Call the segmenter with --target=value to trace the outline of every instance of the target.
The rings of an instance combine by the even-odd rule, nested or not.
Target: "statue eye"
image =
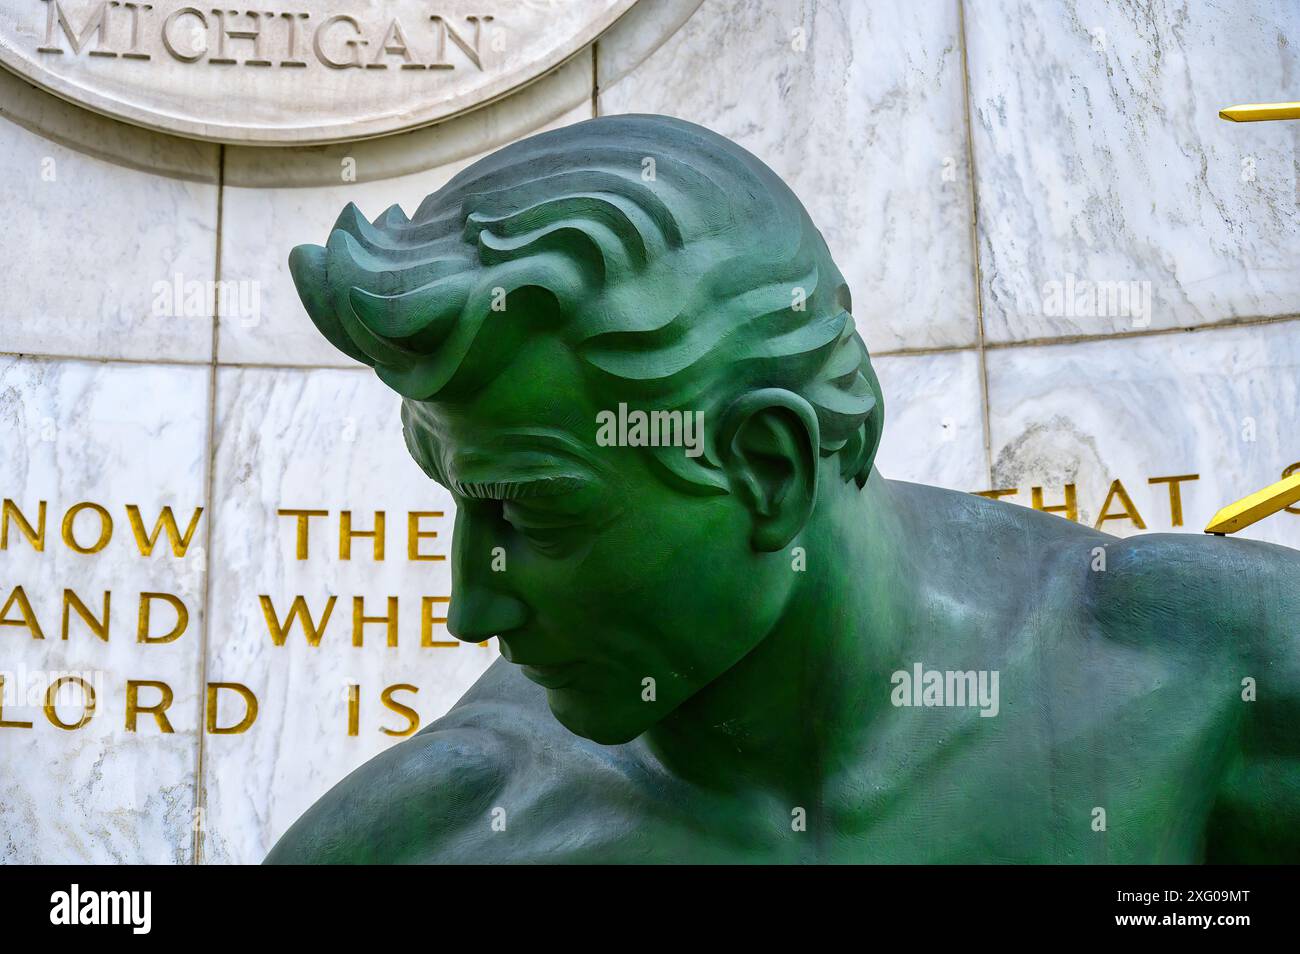
[[[574,528],[518,528],[520,532],[537,551],[549,556],[561,556],[568,552],[574,535]]]
[[[571,552],[580,541],[582,528],[571,515],[558,515],[542,513],[522,506],[513,501],[506,501],[503,510],[503,516],[506,522],[527,541],[534,550],[548,556],[559,557]]]

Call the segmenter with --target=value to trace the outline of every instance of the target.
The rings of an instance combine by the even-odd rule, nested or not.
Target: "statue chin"
[[[548,706],[558,722],[571,733],[602,745],[621,745],[631,742],[650,728],[656,720],[647,721],[643,712],[634,715],[612,710],[607,704],[595,699],[588,702],[574,702],[574,694],[570,689],[547,690]]]

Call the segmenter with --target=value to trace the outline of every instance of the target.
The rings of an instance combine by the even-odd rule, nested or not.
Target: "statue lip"
[[[559,689],[573,682],[581,666],[579,662],[549,665],[532,665],[520,664],[521,670],[525,677],[547,689]]]

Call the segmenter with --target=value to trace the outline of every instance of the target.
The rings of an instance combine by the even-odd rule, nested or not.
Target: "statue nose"
[[[448,613],[447,629],[454,637],[465,642],[481,642],[495,636],[507,633],[523,625],[527,618],[527,609],[522,602],[506,594],[494,592],[482,586],[463,585],[454,587]]]
[[[452,540],[452,589],[447,626],[449,632],[457,639],[468,642],[480,642],[516,629],[525,623],[529,615],[527,606],[508,592],[508,573],[498,571],[490,556],[498,540],[498,532],[503,525],[498,505],[469,504],[458,506]]]

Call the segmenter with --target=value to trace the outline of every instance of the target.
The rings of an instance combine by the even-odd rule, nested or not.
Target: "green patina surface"
[[[289,262],[306,308],[325,336],[400,393],[410,454],[456,501],[450,631],[470,642],[499,636],[502,657],[445,717],[349,774],[284,834],[268,862],[776,861],[781,862],[1167,862],[1300,860],[1300,551],[1243,540],[1155,534],[1122,540],[1027,508],[884,478],[872,467],[885,419],[881,391],[853,322],[848,288],[802,204],[771,170],[733,143],[692,124],[653,115],[596,119],[515,143],[471,165],[407,216],[395,207],[370,223],[349,205],[323,247],[298,247]],[[976,698],[957,698],[947,673],[970,673]]]

